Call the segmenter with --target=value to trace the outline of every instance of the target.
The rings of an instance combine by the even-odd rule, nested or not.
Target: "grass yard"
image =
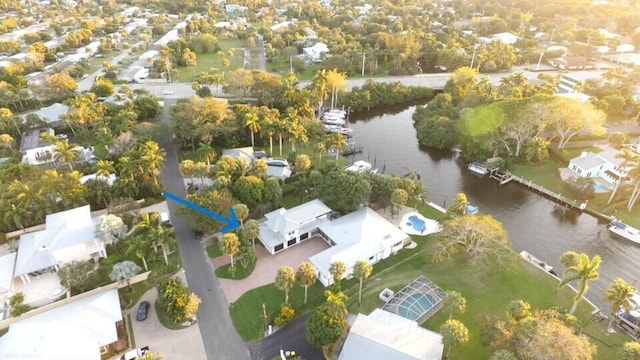
[[[519,164],[513,165],[510,171],[514,174],[528,180],[530,180],[534,183],[542,186],[554,192],[563,194],[567,192],[562,181],[561,180],[558,171],[559,167],[567,165],[561,165],[556,161],[551,159],[543,165],[538,166],[522,165]]]
[[[480,343],[480,327],[485,316],[493,319],[504,318],[509,301],[521,299],[530,303],[534,309],[547,309],[553,307],[568,309],[572,304],[573,292],[567,289],[560,291],[556,289],[558,281],[522,260],[516,252],[499,267],[495,261],[488,261],[473,266],[464,262],[462,255],[439,263],[434,263],[431,259],[430,247],[434,238],[430,236],[416,236],[412,238],[419,246],[415,249],[403,249],[396,255],[374,265],[372,277],[364,282],[361,307],[357,304],[358,292],[358,282],[354,279],[343,281],[342,287],[349,298],[347,305],[351,313],[368,313],[384,304],[377,297],[385,287],[397,291],[419,276],[424,275],[445,290],[459,291],[468,300],[466,313],[455,317],[466,325],[470,333],[470,341],[452,351],[451,359],[488,359],[491,351]],[[284,293],[271,284],[250,291],[242,296],[231,308],[231,314],[237,330],[246,341],[260,338],[264,328],[262,304],[270,320],[277,314],[284,299]],[[578,307],[577,318],[598,349],[597,359],[616,359],[618,348],[623,342],[632,340],[626,335],[605,333],[606,322],[597,323],[591,320],[591,308],[584,302]],[[290,302],[299,317],[324,302],[324,288],[317,283],[309,289],[309,304],[302,305],[303,289],[297,285],[290,291]],[[424,327],[437,331],[449,316],[442,310],[426,322]],[[428,217],[441,218],[443,214],[423,204],[412,204]]]
[[[208,257],[212,259],[223,255],[221,248],[220,249],[220,244],[216,241],[211,245],[207,246],[206,250],[208,255]]]
[[[247,269],[243,268],[239,261],[236,259],[234,268],[234,272],[231,271],[231,265],[229,264],[216,268],[215,271],[217,277],[222,278],[238,280],[244,279],[251,275],[255,268],[256,261],[249,263],[246,268]]]
[[[244,50],[242,50],[246,45],[246,41],[238,40],[225,39],[219,41],[220,49],[227,54],[225,57],[230,61],[230,65],[225,69],[223,65],[223,59],[216,53],[209,53],[197,54],[197,65],[193,70],[186,67],[181,67],[177,69],[179,73],[178,78],[178,82],[190,82],[197,81],[198,77],[201,72],[210,70],[212,68],[216,68],[222,71],[229,72],[241,67],[244,65]],[[230,58],[228,57],[228,50],[234,49],[234,56]]]

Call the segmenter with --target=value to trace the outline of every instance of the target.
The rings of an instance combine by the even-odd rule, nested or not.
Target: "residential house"
[[[49,124],[54,124],[63,120],[62,118],[65,113],[69,110],[69,106],[65,105],[61,103],[55,103],[49,106],[41,108],[33,113],[34,114],[44,121]]]
[[[594,69],[595,65],[586,58],[584,57],[572,57],[566,56],[568,57],[558,58],[548,60],[549,64],[557,68],[564,69]]]
[[[49,163],[55,161],[55,157],[54,154],[57,147],[56,146],[45,142],[41,137],[42,134],[54,135],[55,133],[53,129],[49,128],[41,128],[39,129],[32,129],[24,132],[21,139],[19,151],[23,154],[22,161],[23,163],[33,165],[39,165]]]
[[[568,168],[579,176],[590,178],[600,178],[611,184],[615,184],[620,178],[626,176],[628,169],[620,167],[624,161],[622,158],[615,157],[620,153],[617,149],[610,147],[597,154],[592,152],[582,152],[581,155],[570,160]]]
[[[491,40],[494,41],[498,41],[503,43],[504,44],[508,45],[512,45],[516,43],[519,39],[519,37],[509,32],[505,32],[501,33],[498,33],[491,36]]]
[[[346,264],[347,270],[345,277],[349,278],[353,273],[353,267],[358,260],[366,260],[374,264],[395,254],[411,241],[409,236],[369,207],[365,207],[327,223],[321,223],[319,227],[319,233],[332,247],[321,252],[309,258],[310,262],[314,264],[318,272],[318,278],[323,285],[328,286],[334,282],[329,270],[331,263],[339,260]]]
[[[358,314],[355,321],[351,327],[338,358],[340,360],[360,359],[377,360],[442,360],[444,346],[442,335],[419,326],[416,322],[384,310],[376,309],[368,315]]]
[[[253,163],[256,159],[263,159],[267,164],[267,177],[274,177],[280,180],[283,180],[290,177],[292,173],[291,167],[286,159],[274,158],[268,158],[263,151],[256,151],[251,147],[241,147],[243,148],[223,149],[222,156],[230,156],[233,158],[239,158],[249,164]]]
[[[92,174],[86,175],[80,178],[80,183],[83,184],[90,180],[102,181],[106,182],[109,186],[113,186],[116,180],[116,175],[114,174],[109,174],[108,176],[100,175],[96,174],[98,173],[94,173]]]
[[[310,47],[303,48],[303,53],[307,60],[313,63],[318,63],[322,62],[329,52],[327,45],[321,42],[319,42],[314,45]]]
[[[260,240],[268,251],[272,254],[274,254],[287,248],[319,234],[319,226],[321,223],[328,222],[328,215],[333,211],[320,200],[316,199],[309,202],[302,204],[290,209],[281,208],[273,211],[265,215],[266,221],[261,224]]]
[[[96,237],[96,231],[100,218],[92,218],[89,204],[81,207],[47,215],[44,230],[24,234],[20,236],[19,244],[13,277],[20,277],[23,283],[31,282],[30,274],[52,269],[58,270],[60,266],[73,261],[83,261],[107,256],[104,242]]]
[[[76,301],[18,321],[10,325],[8,332],[0,338],[0,359],[22,359],[27,360],[34,359],[101,360],[101,348],[117,341],[118,337],[116,323],[122,320],[121,306],[117,289],[111,289]]]
[[[316,267],[318,278],[326,287],[333,283],[333,279],[329,271],[330,263],[337,261],[343,261],[347,266],[346,278],[351,276],[356,262],[360,260],[368,260],[372,265],[394,254],[410,241],[409,236],[372,209],[365,207],[346,215],[333,220],[330,219],[331,209],[320,200],[316,199],[290,209],[280,208],[265,215],[266,219],[261,225],[261,230],[259,239],[270,253],[274,254],[315,236],[323,238],[331,247],[309,258],[310,262]]]

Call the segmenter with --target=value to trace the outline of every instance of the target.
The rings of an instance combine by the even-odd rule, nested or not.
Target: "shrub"
[[[275,317],[274,322],[274,324],[278,327],[282,327],[286,325],[290,322],[292,321],[295,316],[295,310],[289,306],[286,305],[282,307],[279,315]]]
[[[24,313],[29,312],[32,308],[24,303],[24,293],[18,292],[11,297],[9,303],[11,310],[11,316],[17,317]]]

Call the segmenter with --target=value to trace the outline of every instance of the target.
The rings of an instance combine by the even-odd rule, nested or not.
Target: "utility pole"
[[[470,67],[471,68],[473,69],[475,59],[477,48],[477,46],[475,46],[474,49],[472,56]]]
[[[292,60],[292,56],[290,56],[290,72],[293,73],[293,67]]]
[[[362,61],[362,69],[361,76],[364,77],[365,67],[365,62],[366,54],[367,53],[363,52]]]
[[[544,54],[545,53],[541,51],[540,54],[540,56],[537,64],[536,71],[538,71],[541,64],[542,58]]]

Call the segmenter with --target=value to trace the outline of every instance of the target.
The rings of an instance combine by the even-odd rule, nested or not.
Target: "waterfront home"
[[[231,156],[232,158],[241,159],[249,164],[253,163],[256,159],[263,159],[267,164],[267,171],[266,175],[269,177],[274,177],[280,180],[288,179],[292,173],[291,167],[286,159],[274,158],[268,158],[263,151],[255,151],[253,147],[241,147],[243,148],[224,149],[221,156]]]
[[[281,208],[265,215],[266,219],[262,224],[259,239],[268,251],[272,254],[279,252],[313,237],[319,237],[332,246],[308,259],[315,266],[320,282],[325,286],[331,285],[334,281],[328,269],[333,261],[343,261],[347,267],[346,277],[350,277],[353,272],[353,267],[358,260],[366,260],[374,264],[396,253],[411,241],[409,236],[372,209],[365,207],[336,219],[329,218],[332,210],[320,200],[316,199],[289,209]]]
[[[610,147],[598,153],[588,152],[583,152],[577,157],[570,160],[568,168],[578,176],[589,178],[600,178],[610,184],[614,184],[619,179],[626,176],[628,169],[620,167],[624,161],[622,158],[616,157],[620,152],[614,148]]]
[[[338,360],[359,359],[401,359],[405,360],[417,359],[438,360],[442,359],[444,346],[442,335],[419,326],[416,322],[384,310],[376,309],[368,315],[358,314],[350,330],[339,355]]]
[[[310,47],[303,48],[303,53],[307,60],[313,63],[318,63],[322,62],[329,52],[328,46],[325,43],[319,42],[314,45]]]

